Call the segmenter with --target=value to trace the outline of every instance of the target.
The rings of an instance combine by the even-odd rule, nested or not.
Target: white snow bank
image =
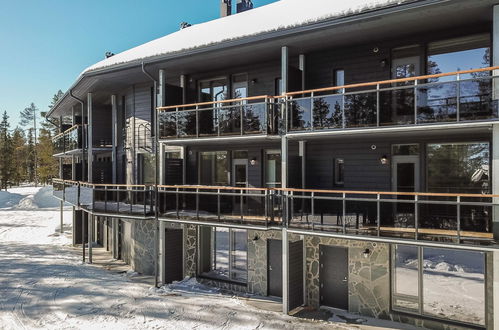
[[[53,196],[53,187],[51,186],[46,186],[42,188],[34,195],[34,201],[40,209],[41,208],[50,208],[59,207],[60,205],[60,201]]]
[[[173,283],[163,286],[159,288],[151,288],[150,291],[161,294],[176,292],[189,293],[216,294],[220,294],[220,289],[212,287],[199,283],[195,278],[187,277],[180,281],[174,281]]]
[[[155,56],[169,54],[219,43],[226,41],[240,39],[244,37],[310,24],[329,19],[347,16],[392,5],[397,5],[411,0],[355,0],[343,1],[321,0],[283,0],[241,13],[194,25],[115,55],[99,62],[85,69],[83,73],[119,64],[136,61]]]
[[[16,205],[22,200],[24,196],[20,194],[14,193],[7,191],[0,191],[0,208],[8,208],[12,207]]]

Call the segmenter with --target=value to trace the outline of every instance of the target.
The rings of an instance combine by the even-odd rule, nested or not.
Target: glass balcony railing
[[[81,125],[75,125],[70,128],[64,132],[55,136],[53,139],[54,149],[54,155],[66,153],[73,151],[78,150],[83,148],[82,127]]]
[[[265,96],[260,96],[235,99],[186,105],[170,106],[158,108],[159,127],[160,139],[175,139],[232,136],[257,135],[274,134],[275,130],[274,110],[275,102],[273,97]]]
[[[494,95],[493,86],[498,83],[499,76],[495,76],[493,72],[494,68],[480,69],[392,80],[287,93],[287,101],[288,131],[307,131],[331,129],[365,128],[393,126],[404,126],[439,123],[451,123],[498,119],[498,103],[499,95]]]
[[[443,243],[472,244],[495,244],[493,232],[492,211],[498,204],[499,195],[395,192],[350,191],[270,188],[256,188],[201,186],[169,186],[96,184],[55,179],[53,183],[55,197],[91,212],[119,216],[133,216],[139,219],[153,219],[157,215],[159,219],[193,223],[234,224],[258,227],[285,226],[291,230],[311,232],[328,232],[342,235],[369,236],[404,239],[411,241],[438,241]],[[287,205],[288,215],[283,218],[283,205]]]

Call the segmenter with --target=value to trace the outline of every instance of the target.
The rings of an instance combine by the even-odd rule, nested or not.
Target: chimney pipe
[[[219,0],[221,1],[220,8],[220,15],[221,17],[225,17],[231,15],[231,9],[232,6],[231,1],[233,0]]]

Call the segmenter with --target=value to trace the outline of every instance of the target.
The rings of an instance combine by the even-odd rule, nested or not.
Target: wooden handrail
[[[484,198],[499,198],[499,195],[495,194],[488,194],[450,193],[436,193],[414,192],[398,192],[376,191],[367,191],[345,190],[321,190],[311,189],[289,188],[272,188],[277,191],[300,192],[329,193],[338,194],[352,194],[375,195],[393,195],[416,196],[443,197],[461,197]]]
[[[68,133],[70,131],[78,127],[78,126],[82,126],[79,124],[75,124],[77,125],[74,125],[63,132],[56,135],[51,139],[53,139],[57,138]]]
[[[435,78],[450,76],[461,74],[466,74],[480,72],[490,71],[495,70],[499,70],[499,66],[495,66],[493,67],[489,67],[477,69],[466,70],[444,73],[419,76],[386,80],[372,82],[352,84],[339,86],[329,87],[314,89],[300,91],[288,92],[283,94],[282,97],[303,94],[307,94],[319,92],[332,91],[336,90],[353,88],[374,86],[388,84],[421,80]]]
[[[224,186],[213,186],[193,185],[158,185],[158,188],[182,189],[193,189],[214,190],[238,190],[259,191],[269,191],[274,189],[268,188],[244,187]]]
[[[269,188],[247,187],[221,186],[188,185],[187,185],[158,185],[157,188],[184,189],[219,190],[237,190],[260,191],[275,191],[298,192],[337,194],[375,195],[396,195],[407,196],[450,197],[490,198],[499,198],[499,194],[491,194],[449,193],[402,192],[378,191],[339,190],[315,189],[287,188]],[[59,179],[54,179],[52,180],[61,183],[66,183],[79,184],[84,186],[103,187],[105,186],[110,187],[153,187],[155,186],[150,184],[144,185],[135,184],[131,185],[127,184],[101,184]]]
[[[237,102],[261,99],[272,99],[276,97],[267,95],[262,95],[260,96],[256,96],[240,98],[216,101],[211,101],[205,102],[195,103],[180,105],[167,106],[157,107],[156,109],[161,111],[172,109],[181,108],[192,107],[206,105],[225,103]]]

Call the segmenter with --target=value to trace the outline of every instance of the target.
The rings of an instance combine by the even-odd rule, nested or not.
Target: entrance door
[[[170,283],[174,281],[179,281],[183,279],[183,229],[165,229],[164,243],[164,255],[165,283]]]
[[[392,169],[392,187],[393,191],[402,192],[416,192],[420,190],[419,182],[420,182],[419,160],[419,156],[393,156]]]
[[[232,167],[232,182],[233,186],[238,187],[248,187],[248,159],[234,159]],[[242,196],[234,196],[234,214],[246,214],[245,210],[247,201],[245,196],[241,195]]]
[[[282,297],[282,241],[280,240],[271,239],[267,241],[268,268],[268,295],[271,296]]]
[[[320,287],[320,304],[331,307],[348,310],[348,249],[340,247],[328,246],[321,245],[319,261],[320,265],[319,277]]]

